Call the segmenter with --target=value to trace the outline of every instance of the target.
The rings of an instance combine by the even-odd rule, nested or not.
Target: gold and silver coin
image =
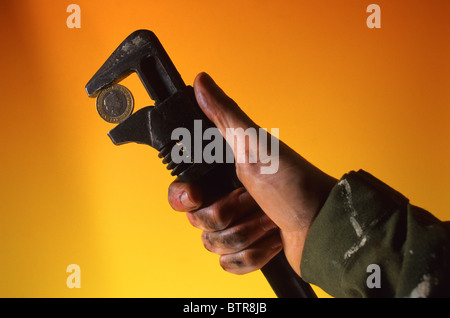
[[[134,107],[134,100],[132,95],[130,91],[125,87],[118,84],[114,84],[102,90],[99,94],[96,101],[97,110],[100,116],[106,121],[112,123],[120,123],[131,115]]]

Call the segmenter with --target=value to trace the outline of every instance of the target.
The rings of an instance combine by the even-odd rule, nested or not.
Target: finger
[[[200,188],[194,184],[190,183],[186,183],[177,181],[175,181],[169,186],[168,197],[169,203],[174,210],[182,212],[193,211],[201,207],[203,199],[202,196],[202,192]]]
[[[281,251],[282,247],[281,239],[278,231],[269,237],[260,241],[248,248],[236,253],[223,255],[219,259],[220,264],[225,271],[236,274],[246,274],[262,268],[266,264],[278,253]]]
[[[221,231],[204,231],[202,234],[202,241],[206,249],[212,252],[220,255],[227,254],[236,253],[247,248],[265,236],[270,236],[277,227],[273,221],[264,213],[262,211],[258,211],[236,222],[236,225],[227,228]]]
[[[256,211],[259,207],[247,191],[243,188],[238,188],[216,200],[215,202],[210,205],[193,212],[188,212],[187,215],[188,219],[193,226],[205,231],[218,231],[226,228],[235,221],[250,213]]]

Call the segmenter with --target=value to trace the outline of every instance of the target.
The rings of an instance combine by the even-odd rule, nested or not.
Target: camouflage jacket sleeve
[[[361,171],[348,173],[335,185],[313,224],[306,240],[301,263],[301,270],[304,280],[316,285],[334,297],[450,297],[450,222],[442,222],[426,211],[410,204],[406,198],[366,172]]]

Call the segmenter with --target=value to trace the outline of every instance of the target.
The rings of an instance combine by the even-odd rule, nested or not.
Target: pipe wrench
[[[115,146],[131,142],[149,145],[157,150],[168,170],[182,182],[195,182],[213,194],[224,194],[243,186],[237,177],[234,163],[198,163],[187,160],[177,163],[172,158],[172,151],[179,143],[171,138],[173,129],[183,127],[193,133],[195,122],[201,121],[203,130],[214,127],[213,123],[204,115],[197,103],[192,85],[186,85],[158,39],[153,32],[146,30],[137,30],[127,37],[117,48],[89,81],[85,87],[88,97],[97,97],[97,110],[102,118],[117,125],[107,133]],[[277,297],[284,298],[312,298],[316,296],[311,286],[302,280],[289,265],[283,251],[267,263],[261,270]],[[144,107],[133,113],[133,98],[128,89],[118,83],[133,72],[137,73],[148,94],[154,102],[154,106]]]

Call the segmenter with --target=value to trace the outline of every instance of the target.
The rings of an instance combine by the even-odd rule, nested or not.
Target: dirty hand
[[[175,210],[186,212],[188,219],[192,225],[202,230],[202,242],[208,250],[220,255],[220,264],[227,271],[238,274],[244,274],[261,268],[283,248],[290,265],[300,275],[300,265],[304,243],[310,227],[328,195],[337,180],[322,172],[280,141],[279,148],[278,169],[274,173],[262,174],[260,169],[265,165],[260,161],[253,163],[235,161],[237,176],[245,188],[239,188],[211,202],[203,196],[202,189],[193,184],[174,181],[169,188],[169,203]],[[195,79],[194,86],[196,97],[200,107],[209,119],[213,121],[229,144],[234,144],[233,150],[236,159],[238,150],[236,142],[231,142],[231,138],[238,138],[230,134],[226,135],[226,128],[258,128],[236,103],[223,92],[207,74],[201,73]],[[246,155],[257,154],[258,150],[249,143],[245,149]]]

